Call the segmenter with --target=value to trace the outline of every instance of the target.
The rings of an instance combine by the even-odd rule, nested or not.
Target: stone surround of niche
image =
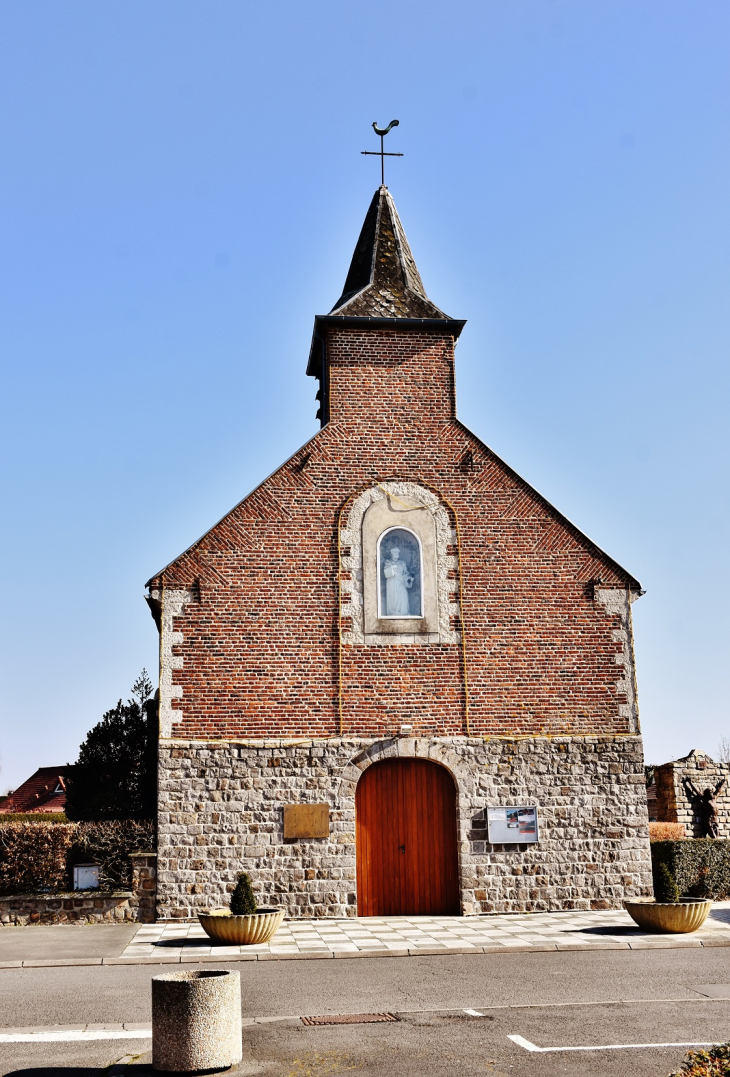
[[[227,904],[238,872],[249,871],[259,897],[285,906],[289,917],[356,916],[355,791],[360,773],[377,760],[399,756],[427,758],[446,766],[456,781],[462,913],[619,908],[624,898],[652,894],[641,737],[492,738],[484,740],[463,737],[379,740],[348,738],[319,741],[198,742],[162,741],[160,747],[158,878],[158,917],[188,918],[203,909]],[[487,840],[486,806],[537,802],[540,815],[540,842],[531,846],[491,846]],[[330,837],[325,839],[285,842],[283,838],[283,804],[306,802],[330,804]]]
[[[350,627],[342,632],[342,641],[346,644],[368,646],[406,644],[457,644],[461,634],[450,626],[459,615],[458,557],[450,549],[455,549],[458,535],[451,527],[445,506],[433,492],[416,483],[390,480],[364,490],[352,503],[340,535],[342,553],[340,587],[344,601],[343,612]],[[423,621],[396,620],[390,625],[375,616],[377,601],[376,545],[378,536],[389,526],[397,526],[402,523],[421,532],[419,536],[429,549],[422,566],[426,607]],[[428,516],[428,525],[418,525],[419,510]],[[371,517],[373,508],[379,516],[376,524]],[[393,511],[389,520],[387,511],[389,505]]]

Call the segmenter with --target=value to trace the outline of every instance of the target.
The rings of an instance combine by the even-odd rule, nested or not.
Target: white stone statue
[[[406,563],[400,559],[400,549],[395,546],[389,550],[390,556],[385,560],[383,569],[386,580],[386,608],[385,612],[387,616],[410,616],[409,589],[413,586],[414,576],[410,574]]]

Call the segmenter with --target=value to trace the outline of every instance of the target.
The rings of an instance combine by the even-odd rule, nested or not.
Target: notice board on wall
[[[489,842],[493,844],[520,843],[538,842],[538,811],[536,805],[530,805],[514,806],[487,807],[487,815]]]

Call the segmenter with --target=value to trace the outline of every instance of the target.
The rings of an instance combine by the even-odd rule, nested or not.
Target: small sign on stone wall
[[[504,806],[487,808],[487,814],[489,842],[493,844],[520,843],[532,843],[537,842],[538,838],[537,806]]]
[[[329,837],[329,804],[290,804],[284,806],[284,840]]]

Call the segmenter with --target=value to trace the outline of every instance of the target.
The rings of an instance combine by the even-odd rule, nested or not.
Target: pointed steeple
[[[344,348],[351,359],[358,354],[357,362],[367,367],[369,360],[351,334],[378,334],[384,347],[387,338],[391,347],[394,334],[415,334],[444,338],[451,357],[448,361],[453,364],[453,346],[465,325],[465,321],[450,318],[431,302],[427,296],[391,195],[384,185],[376,191],[369,208],[353,256],[342,295],[328,315],[316,315],[306,374],[317,378],[320,383],[317,394],[320,405],[316,415],[324,426],[343,401],[344,382],[331,376],[338,367],[337,348]],[[453,400],[451,395],[445,406],[453,410]]]
[[[387,187],[381,186],[372,199],[353,256],[342,295],[330,313],[342,317],[442,319],[448,317],[428,299],[394,203]]]

